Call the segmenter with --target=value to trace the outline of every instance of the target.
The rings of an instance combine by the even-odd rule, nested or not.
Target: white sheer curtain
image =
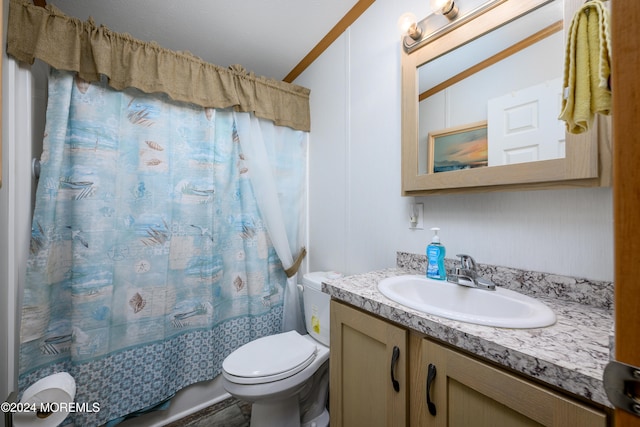
[[[303,251],[305,231],[306,156],[308,141],[308,133],[286,127],[274,125],[271,121],[257,118],[251,113],[234,113],[237,131],[245,161],[260,212],[273,245],[285,269],[291,268],[295,264],[294,256]],[[297,290],[297,273],[288,278],[284,301],[283,331],[295,330],[304,334],[305,328],[301,306]]]

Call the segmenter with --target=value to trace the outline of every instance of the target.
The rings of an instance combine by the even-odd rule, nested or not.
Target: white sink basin
[[[404,275],[384,279],[378,283],[378,290],[388,298],[398,303],[422,312],[464,322],[497,327],[514,328],[534,328],[550,326],[555,323],[556,317],[552,310],[540,301],[511,290],[496,287],[495,291],[471,288],[444,281],[434,280],[418,275]]]

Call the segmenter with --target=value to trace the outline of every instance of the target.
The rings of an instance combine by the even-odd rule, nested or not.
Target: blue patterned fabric
[[[136,90],[114,91],[105,84],[86,84],[69,73],[53,70],[49,82],[49,101],[40,180],[38,186],[22,311],[19,390],[23,390],[39,378],[58,371],[68,371],[77,381],[76,403],[100,403],[100,412],[71,414],[76,426],[93,426],[160,402],[188,384],[213,378],[220,373],[222,361],[231,351],[255,338],[280,332],[285,275],[262,222],[250,184],[231,112],[173,102],[163,95],[148,95]],[[295,167],[295,161],[287,161],[287,168]]]

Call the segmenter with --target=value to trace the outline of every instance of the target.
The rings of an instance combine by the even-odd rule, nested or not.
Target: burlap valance
[[[148,93],[165,93],[174,100],[196,104],[204,107],[219,108],[235,107],[238,111],[253,112],[259,117],[272,120],[275,124],[305,131],[310,131],[309,90],[303,87],[246,73],[242,67],[236,66],[226,69],[206,62],[188,53],[167,50],[152,42],[143,42],[125,34],[116,33],[103,26],[96,26],[92,20],[85,22],[65,15],[51,4],[42,9],[24,0],[11,0],[9,9],[7,53],[18,60],[31,64],[37,58],[57,69],[78,72],[79,76],[88,81],[99,81],[101,75],[106,76],[111,87],[118,90],[134,87]]]

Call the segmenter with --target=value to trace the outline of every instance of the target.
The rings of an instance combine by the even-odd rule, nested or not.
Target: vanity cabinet
[[[343,303],[331,300],[330,423],[332,427],[387,426],[470,427],[510,427],[537,426],[560,427],[606,427],[608,422],[606,412],[527,379],[434,341],[419,334]],[[398,349],[398,356],[394,359],[394,348]],[[398,383],[397,392],[393,384],[394,379]],[[431,366],[431,382],[427,384]]]
[[[411,426],[456,427],[521,427],[538,426],[561,427],[606,427],[608,418],[605,413],[501,369],[412,333],[410,338],[411,378],[410,390],[411,410]],[[428,385],[430,369],[432,378]]]
[[[407,425],[408,361],[407,330],[339,302],[331,299],[330,316],[331,327],[330,344],[331,352],[330,375],[330,423],[331,427],[388,426],[398,427]]]

